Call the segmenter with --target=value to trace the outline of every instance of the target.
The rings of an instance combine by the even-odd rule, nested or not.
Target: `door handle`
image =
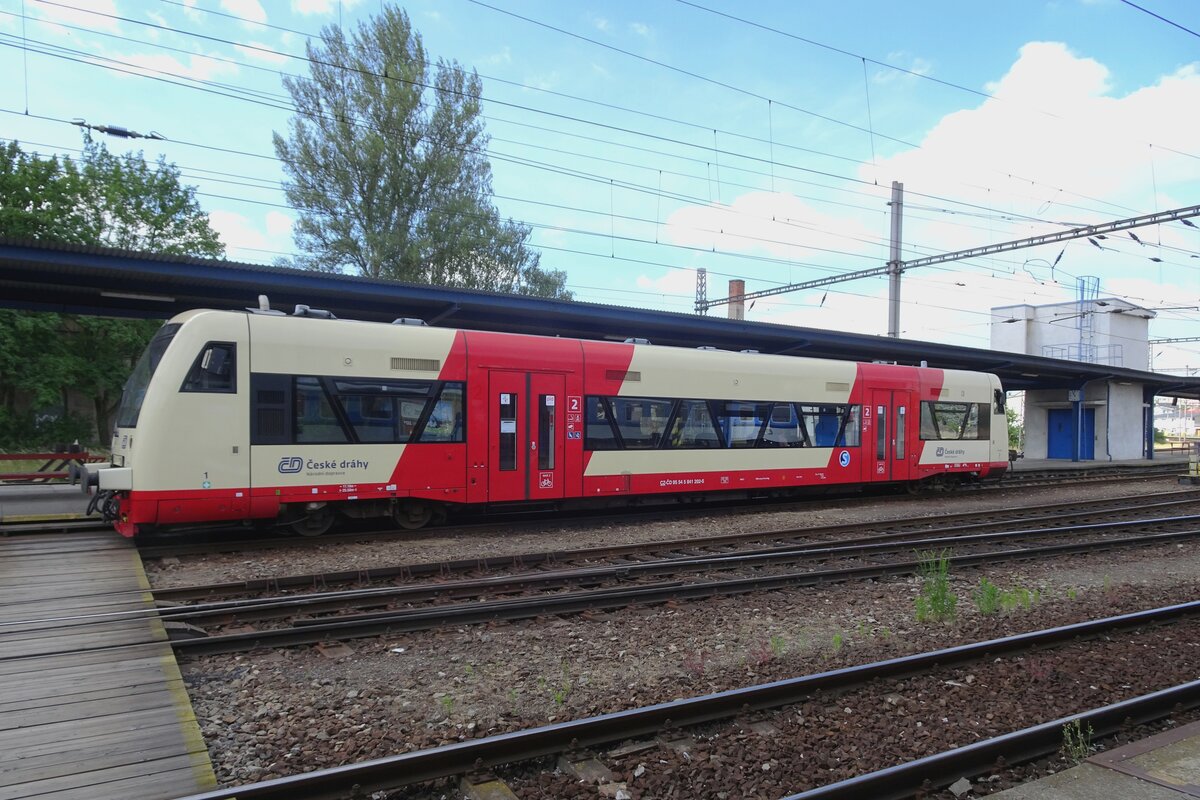
[[[537,447],[537,445],[536,441],[531,441],[530,444],[530,448],[532,451],[536,451]]]

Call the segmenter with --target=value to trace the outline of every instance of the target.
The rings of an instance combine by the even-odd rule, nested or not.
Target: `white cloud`
[[[126,55],[112,55],[113,58],[131,65],[131,71],[137,74],[160,78],[163,74],[199,80],[209,80],[215,77],[238,74],[238,66],[202,55],[190,55],[185,63],[170,55],[164,54],[135,53]],[[128,76],[128,73],[114,73],[119,76]]]
[[[292,60],[285,54],[268,44],[252,40],[248,45],[235,45],[234,49],[251,59],[259,60],[272,64],[282,64]]]
[[[651,35],[651,29],[645,24],[637,21],[629,23],[630,30],[637,35],[644,38],[649,38]]]
[[[609,32],[612,26],[609,20],[603,17],[593,15],[589,15],[589,22],[593,27],[602,32]]]
[[[338,5],[337,0],[292,0],[291,5],[293,12],[303,15],[321,15],[336,12]],[[342,6],[344,12],[352,9],[359,4],[360,0],[343,0]]]
[[[1031,192],[1049,200],[1056,188],[1152,211],[1151,152],[1160,189],[1168,182],[1200,180],[1200,162],[1149,147],[1149,141],[1188,152],[1194,149],[1194,109],[1200,107],[1200,75],[1193,64],[1123,97],[1112,97],[1109,69],[1092,59],[1076,56],[1060,43],[1039,42],[1025,45],[1008,73],[987,87],[996,98],[984,100],[978,107],[948,114],[925,136],[922,147],[879,162],[878,174],[936,193],[949,192],[956,198],[978,200],[985,193],[967,188],[970,184],[991,188],[994,197],[1014,191],[1028,197]],[[1058,199],[1077,202],[1079,197]]]
[[[283,237],[290,239],[292,230],[293,222],[292,217],[284,213],[277,211],[269,211],[266,216],[266,228],[269,235],[276,238]]]
[[[489,65],[504,65],[512,63],[512,57],[511,48],[506,45],[498,52],[483,58],[482,63]]]
[[[268,18],[263,7],[258,0],[220,0],[220,7],[226,12],[243,19],[245,27],[252,27],[252,23],[266,23]]]
[[[529,75],[523,79],[523,83],[530,87],[535,89],[550,90],[556,89],[561,83],[561,76],[556,70],[547,74]]]
[[[70,7],[63,5],[31,4],[30,10],[39,17],[46,20],[109,32],[116,32],[120,29],[118,20],[113,18],[117,13],[115,0],[79,0]]]
[[[932,63],[925,59],[902,51],[888,53],[886,62],[909,72],[903,72],[899,69],[880,67],[874,71],[871,77],[872,82],[878,85],[887,85],[903,79],[915,80],[916,76],[923,76],[932,73]]]
[[[790,194],[765,192],[752,192],[741,195],[728,205],[687,206],[671,214],[665,225],[666,236],[675,244],[731,252],[760,253],[775,257],[802,260],[823,249],[880,255],[881,248],[856,239],[874,240],[878,235],[853,219],[835,216],[821,211]]]
[[[272,211],[267,213],[265,220],[266,235],[257,222],[243,215],[225,210],[214,210],[209,215],[210,226],[217,232],[229,251],[229,258],[260,262],[269,262],[274,260],[277,254],[269,251],[291,252],[290,234],[291,220],[284,214]]]
[[[182,0],[183,6],[183,12],[188,19],[194,22],[202,22],[206,16],[196,8],[197,0]]]

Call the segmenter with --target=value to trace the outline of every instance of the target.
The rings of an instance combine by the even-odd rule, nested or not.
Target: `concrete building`
[[[1101,377],[1083,382],[1073,389],[1029,390],[1024,399],[1024,451],[1027,458],[1059,458],[1077,460],[1122,460],[1144,458],[1148,397],[1145,385],[1131,380]],[[1142,371],[1148,370],[1148,326],[1154,312],[1117,298],[1107,297],[1039,306],[1019,305],[992,308],[991,343],[992,349]]]

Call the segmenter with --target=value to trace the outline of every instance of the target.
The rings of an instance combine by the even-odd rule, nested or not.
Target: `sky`
[[[496,204],[502,215],[527,224],[544,268],[563,270],[577,300],[691,313],[698,267],[707,270],[708,298],[725,298],[729,279],[744,279],[748,293],[884,265],[888,261],[892,182],[904,183],[902,257],[907,260],[1200,204],[1200,5],[1186,0],[1054,0],[877,2],[674,0],[417,0],[402,4],[430,54],[480,73]],[[72,119],[158,133],[164,140],[103,139],[114,153],[134,149],[177,163],[234,260],[269,264],[296,251],[271,133],[286,131],[292,113],[281,75],[306,75],[305,42],[329,25],[352,30],[382,11],[377,0],[0,0],[0,136],[39,153],[77,155],[81,136]],[[996,307],[1073,301],[1082,275],[1098,277],[1101,296],[1117,296],[1154,311],[1150,338],[1200,337],[1200,229],[1175,222],[1091,241],[1084,239],[914,269],[903,274],[900,331],[905,338],[987,348]],[[881,335],[887,332],[887,278],[875,277],[757,299],[746,311],[747,319]],[[1200,370],[1200,342],[1152,347],[1156,370]]]

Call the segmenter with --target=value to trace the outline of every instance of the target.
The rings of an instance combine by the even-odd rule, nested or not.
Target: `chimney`
[[[730,299],[728,306],[728,317],[731,319],[744,319],[745,313],[745,303],[743,297],[745,293],[745,281],[740,279],[731,279],[728,284],[728,295]]]

